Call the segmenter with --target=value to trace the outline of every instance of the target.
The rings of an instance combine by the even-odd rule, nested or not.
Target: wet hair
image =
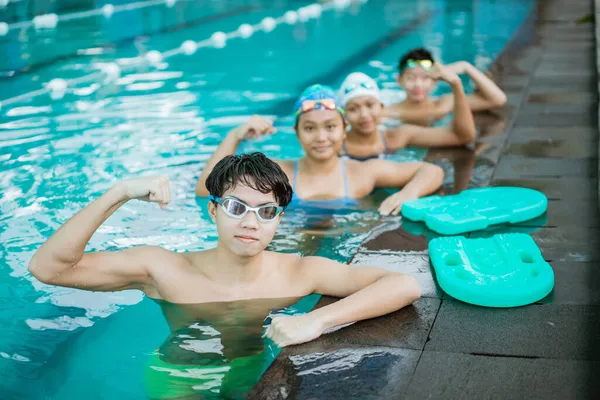
[[[409,60],[430,60],[434,63],[434,59],[432,53],[428,50],[424,48],[415,48],[403,55],[399,62],[398,66],[398,70],[400,74],[402,74],[407,65]]]
[[[217,163],[207,178],[206,183],[206,187],[211,195],[217,197],[222,197],[225,192],[233,188],[238,184],[241,183],[264,194],[273,193],[278,204],[285,208],[291,201],[293,192],[287,176],[283,171],[278,164],[268,158],[263,153],[257,152],[248,154],[234,155],[226,156]]]

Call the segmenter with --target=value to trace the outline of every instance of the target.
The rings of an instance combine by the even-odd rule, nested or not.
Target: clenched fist
[[[123,181],[119,183],[127,199],[137,199],[143,201],[157,203],[161,205],[159,206],[163,209],[170,203],[171,199],[169,180],[168,176],[150,176],[148,177],[142,177]]]
[[[273,126],[273,122],[265,118],[258,115],[253,115],[247,122],[240,126],[235,130],[237,137],[240,140],[260,137],[264,135],[272,134],[276,132],[276,130]]]

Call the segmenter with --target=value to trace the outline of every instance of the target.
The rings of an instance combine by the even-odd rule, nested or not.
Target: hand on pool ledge
[[[401,191],[389,196],[380,206],[379,211],[383,216],[394,215],[399,215],[403,204],[407,201],[415,199],[432,193],[440,187],[442,183],[444,174],[441,168],[432,164],[426,163],[420,163],[418,168],[408,182],[404,186]]]
[[[324,323],[310,314],[296,316],[280,317],[273,318],[271,323],[265,332],[264,336],[269,338],[280,347],[284,347],[303,343],[311,341],[322,335],[326,327]]]
[[[411,193],[407,193],[400,191],[390,196],[385,200],[382,203],[379,209],[380,214],[385,216],[394,215],[398,215],[400,212],[403,204],[407,201],[414,200],[420,197]]]

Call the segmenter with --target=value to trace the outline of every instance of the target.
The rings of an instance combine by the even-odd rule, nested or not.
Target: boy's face
[[[266,248],[273,238],[280,221],[283,213],[280,213],[274,220],[266,222],[260,222],[257,217],[255,211],[249,211],[241,218],[235,218],[227,215],[220,205],[218,207],[212,200],[209,204],[209,213],[212,219],[216,224],[219,237],[219,243],[223,245],[232,253],[241,257],[252,257],[257,255]],[[235,186],[224,193],[222,198],[228,197],[232,197],[252,207],[256,207],[267,204],[271,204],[278,205],[272,192],[267,194],[262,193],[239,182]]]
[[[435,82],[428,73],[428,72],[419,66],[412,68],[405,68],[402,73],[397,79],[398,84],[406,91],[408,100],[417,102],[421,102],[427,99],[430,93],[435,88]]]
[[[365,134],[369,134],[376,131],[381,118],[381,113],[383,109],[382,103],[376,98],[372,96],[359,96],[349,101],[346,106],[346,116],[349,123],[353,129]]]
[[[337,111],[327,110],[314,110],[303,114],[299,118],[297,123],[296,130],[300,143],[307,155],[311,158],[319,160],[326,160],[333,157],[337,157],[341,149],[346,135],[344,122],[342,117]]]

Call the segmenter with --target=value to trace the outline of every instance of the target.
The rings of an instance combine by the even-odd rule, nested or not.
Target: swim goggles
[[[374,85],[370,82],[361,82],[359,83],[351,84],[347,85],[344,89],[344,94],[347,94],[361,87],[365,89],[371,90],[376,89],[375,85]]]
[[[255,207],[250,206],[238,199],[229,196],[222,198],[210,195],[209,199],[219,205],[220,205],[225,214],[236,219],[241,219],[250,211],[254,211],[260,223],[272,222],[280,213],[284,211],[284,207],[279,206],[275,203],[271,203]]]
[[[426,59],[420,60],[409,59],[406,63],[405,69],[406,68],[413,69],[419,66],[424,70],[427,71],[431,69],[433,65],[433,60]]]
[[[344,115],[344,110],[336,104],[335,100],[331,98],[325,98],[327,99],[311,100],[305,100],[301,103],[301,107],[296,113],[296,117],[301,114],[317,109],[324,109],[334,111],[338,111],[342,115]]]

